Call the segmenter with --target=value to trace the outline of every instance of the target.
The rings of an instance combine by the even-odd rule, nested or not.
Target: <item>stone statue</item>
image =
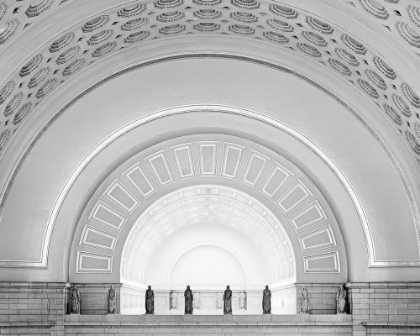
[[[300,314],[309,314],[309,297],[307,289],[306,289],[304,285],[300,294],[301,302],[301,310]]]
[[[271,292],[268,287],[268,285],[266,285],[264,291],[263,290],[262,306],[263,310],[263,314],[271,314]]]
[[[228,284],[226,291],[225,289],[223,297],[224,303],[224,314],[232,314],[232,290],[231,292],[230,287]]]
[[[145,293],[145,306],[146,314],[154,314],[154,291],[152,290],[150,285],[149,284],[148,288]]]
[[[241,309],[245,309],[245,299],[246,295],[244,291],[243,290],[240,294],[239,292],[239,308]]]
[[[193,304],[194,296],[192,291],[191,290],[189,285],[188,284],[187,288],[184,293],[185,301],[185,314],[193,314]]]
[[[341,285],[341,286],[336,296],[337,306],[337,314],[346,314],[346,290],[344,289],[344,285]]]
[[[177,307],[177,294],[176,292],[172,292],[170,296],[171,300],[171,309],[176,309]]]
[[[78,289],[77,289],[75,285],[74,284],[71,288],[71,309],[70,313],[73,314],[80,314],[80,293]]]
[[[193,298],[194,305],[194,309],[199,309],[200,297],[200,293],[198,292],[194,292],[194,300]]]
[[[113,286],[112,284],[108,292],[108,310],[107,314],[117,314],[117,295],[116,291]]]
[[[218,292],[217,295],[217,309],[222,309],[223,303],[223,296],[222,292]]]

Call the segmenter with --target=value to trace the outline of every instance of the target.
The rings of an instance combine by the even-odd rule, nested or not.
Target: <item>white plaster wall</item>
[[[147,283],[158,289],[171,289],[184,290],[188,284],[195,290],[203,289],[224,290],[228,284],[235,290],[262,288],[269,282],[270,276],[266,261],[256,246],[242,233],[226,226],[214,223],[208,224],[199,224],[188,226],[173,233],[157,247],[154,255],[150,261],[147,273]]]

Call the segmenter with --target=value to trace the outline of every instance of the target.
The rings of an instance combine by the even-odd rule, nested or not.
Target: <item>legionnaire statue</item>
[[[188,284],[187,288],[184,293],[185,301],[185,314],[193,314],[193,304],[194,296],[192,291],[191,290],[189,285]]]
[[[80,293],[78,289],[77,289],[75,285],[72,285],[71,290],[71,306],[70,313],[73,314],[80,314]]]
[[[117,314],[117,295],[116,291],[113,286],[112,284],[108,292],[108,310],[107,314]]]
[[[229,285],[227,285],[227,288],[224,292],[223,301],[224,299],[224,314],[232,314],[232,292]]]
[[[337,314],[346,314],[346,290],[344,289],[344,285],[341,285],[341,286],[336,296],[337,306]]]
[[[300,314],[309,314],[309,297],[307,289],[303,286],[301,294],[300,292],[301,304],[301,310]]]
[[[152,290],[150,285],[149,284],[148,288],[145,293],[145,306],[146,314],[154,314],[154,291]]]
[[[263,314],[271,314],[271,292],[268,287],[268,285],[267,284],[263,292],[262,306],[263,310]]]

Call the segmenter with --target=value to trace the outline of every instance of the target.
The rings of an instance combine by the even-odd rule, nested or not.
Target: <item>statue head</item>
[[[190,285],[187,285],[187,289],[190,290]]]
[[[229,287],[231,286],[227,285],[227,289],[231,288]]]
[[[112,285],[111,284],[110,289],[114,289],[114,286]]]
[[[268,285],[267,286],[266,284],[265,289],[268,289]]]
[[[148,289],[150,290],[151,289],[151,285],[148,285]]]

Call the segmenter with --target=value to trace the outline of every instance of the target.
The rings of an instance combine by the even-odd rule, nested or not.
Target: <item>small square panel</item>
[[[138,163],[132,167],[130,167],[127,171],[123,173],[123,175],[130,183],[132,185],[140,192],[143,197],[147,197],[148,196],[155,191],[155,189],[139,163]]]
[[[183,144],[175,147],[171,147],[180,178],[188,178],[194,176],[194,169],[191,152],[191,144]]]
[[[148,163],[158,180],[161,185],[165,185],[173,181],[173,176],[166,156],[163,150],[149,156],[145,158],[146,162]]]
[[[247,162],[244,175],[242,181],[252,186],[256,185],[258,181],[269,161],[268,157],[256,151],[251,150],[249,158]]]
[[[282,211],[286,213],[297,207],[310,197],[312,196],[311,192],[308,189],[299,179],[286,193],[286,194],[282,196],[278,202],[277,202],[280,207]]]
[[[199,148],[200,174],[208,176],[216,176],[217,152],[217,142],[212,142],[198,142]]]
[[[222,176],[227,178],[236,179],[238,173],[239,167],[243,153],[245,147],[234,144],[229,143],[225,143],[224,146],[225,151],[224,154],[224,160],[223,165]]]

